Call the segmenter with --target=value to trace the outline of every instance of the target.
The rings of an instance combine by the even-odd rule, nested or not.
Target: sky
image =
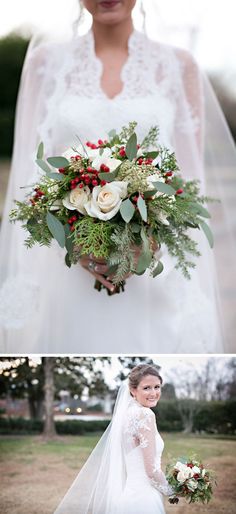
[[[210,70],[225,70],[229,72],[236,72],[236,65],[234,53],[236,46],[235,15],[235,0],[180,0],[176,1],[170,0],[143,0],[147,15],[147,34],[154,39],[166,39],[171,43],[190,48],[196,56],[202,66]],[[60,32],[70,27],[77,14],[77,0],[7,0],[1,10],[0,29],[0,37],[15,29],[31,27],[34,33],[36,28],[55,29]],[[136,25],[140,26],[140,18],[136,12],[135,19]],[[89,18],[81,30],[87,30],[90,23]]]

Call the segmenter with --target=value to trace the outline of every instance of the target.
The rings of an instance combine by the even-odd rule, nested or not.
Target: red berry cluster
[[[147,158],[145,159],[140,157],[137,162],[139,166],[140,165],[145,164],[145,165],[149,165],[153,163],[153,159],[151,158]]]
[[[126,147],[122,146],[119,151],[119,155],[122,157],[126,157],[126,153],[125,148]]]
[[[72,216],[67,220],[69,225],[70,225],[70,230],[72,233],[75,229],[74,223],[78,220],[79,214],[78,212],[77,215],[74,215]]]
[[[97,143],[98,144],[95,144],[89,141],[86,142],[86,146],[87,146],[92,149],[96,149],[106,146],[106,144],[109,142],[106,140],[102,141],[104,140],[99,139]]]
[[[35,193],[33,197],[33,198],[30,199],[31,204],[34,205],[35,205],[38,200],[46,194],[44,192],[40,190],[41,189],[37,187],[34,189]]]

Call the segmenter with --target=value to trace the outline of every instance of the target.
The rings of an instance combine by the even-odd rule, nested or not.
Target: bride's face
[[[161,394],[161,382],[159,378],[155,376],[151,375],[146,375],[148,376],[143,377],[136,388],[131,388],[131,392],[133,396],[142,406],[152,408],[150,407],[155,407],[160,398]]]
[[[89,11],[92,16],[94,21],[96,21],[100,23],[112,25],[113,24],[119,23],[131,16],[132,9],[133,9],[136,3],[136,0],[83,0],[83,4],[85,8]]]

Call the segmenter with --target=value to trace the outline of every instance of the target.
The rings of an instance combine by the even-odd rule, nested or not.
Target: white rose
[[[193,474],[191,468],[186,467],[186,469],[183,468],[183,469],[179,471],[177,476],[177,480],[181,483],[185,482],[185,481],[193,476]]]
[[[192,480],[190,479],[187,484],[188,488],[193,491],[196,489],[197,489],[198,485],[196,481],[194,480]]]
[[[186,464],[185,464],[181,462],[177,461],[177,462],[174,467],[175,469],[179,471],[184,469],[184,471],[187,467]]]
[[[91,199],[85,204],[85,208],[88,214],[93,217],[103,220],[108,220],[114,217],[119,210],[122,200],[127,194],[127,190],[128,182],[114,181],[104,186],[94,186]]]
[[[88,201],[91,195],[90,190],[88,186],[81,188],[78,185],[76,188],[71,191],[66,195],[62,201],[63,204],[67,209],[72,210],[76,210],[82,214],[86,214],[86,211],[84,207],[85,205]]]
[[[115,170],[121,163],[121,161],[117,159],[111,157],[112,153],[110,148],[105,148],[102,154],[100,155],[98,150],[98,152],[94,159],[93,157],[92,164],[92,167],[98,170],[99,170],[101,165],[103,164],[109,167],[109,168],[111,172]]]

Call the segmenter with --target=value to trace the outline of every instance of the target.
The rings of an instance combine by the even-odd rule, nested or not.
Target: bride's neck
[[[99,53],[109,48],[110,50],[114,49],[122,49],[127,50],[128,46],[128,41],[134,29],[132,19],[128,18],[128,19],[119,24],[108,26],[110,25],[102,25],[93,21],[92,30],[94,35],[95,47],[97,52]]]

